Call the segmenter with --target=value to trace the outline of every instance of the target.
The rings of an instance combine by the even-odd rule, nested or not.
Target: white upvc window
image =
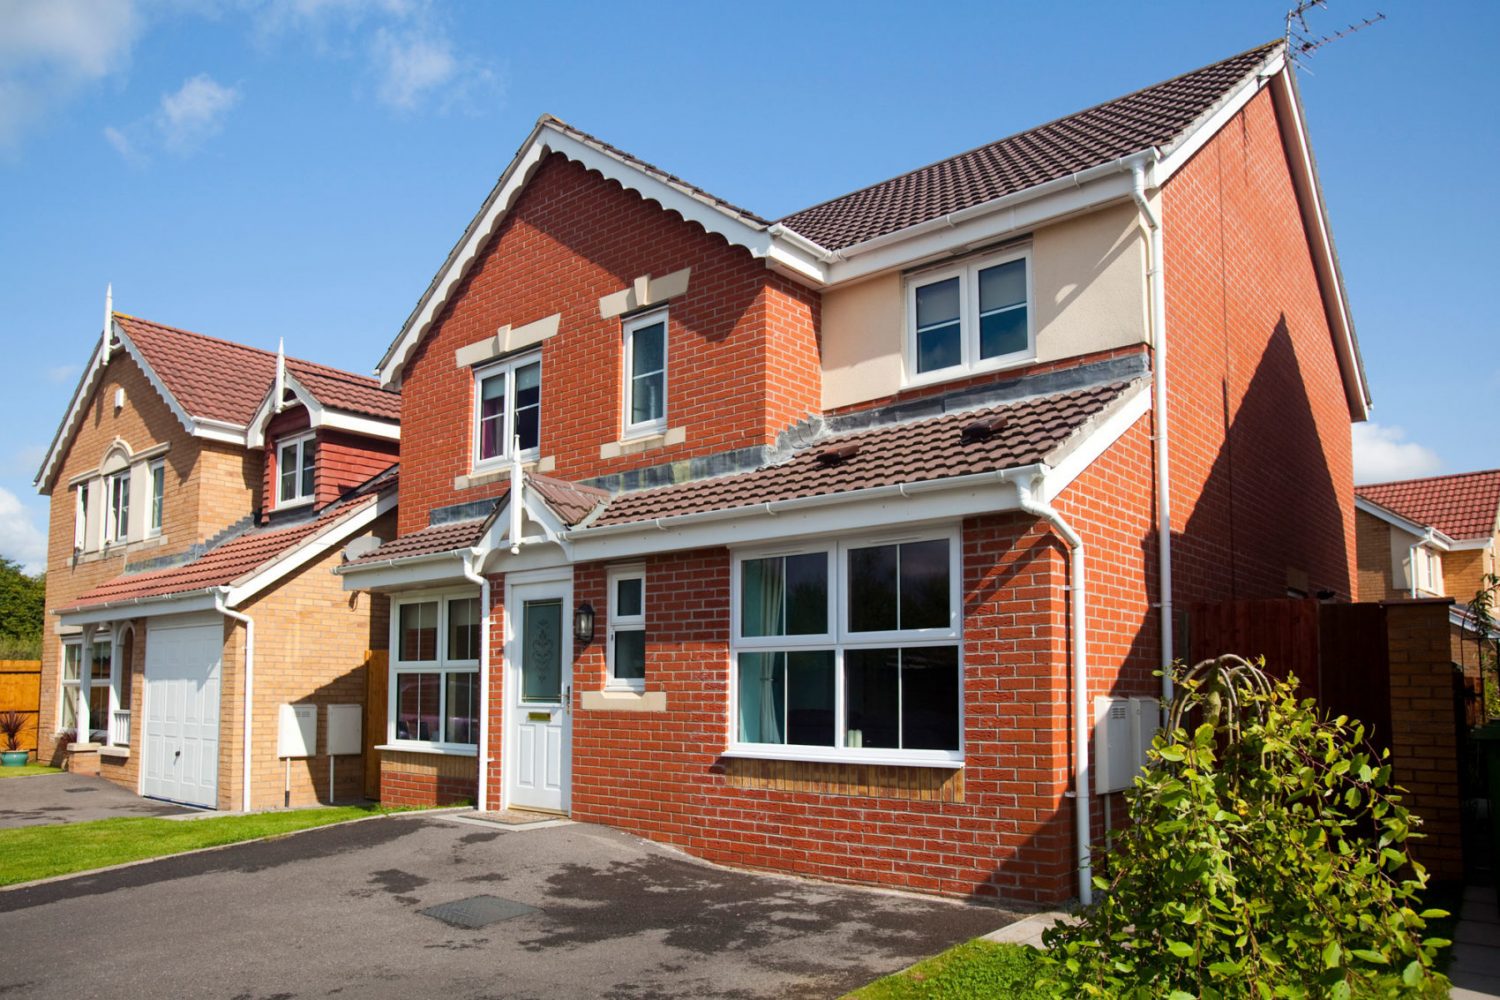
[[[1000,368],[1035,356],[1029,248],[1020,248],[957,265],[914,275],[907,281],[907,330],[905,358],[908,383],[923,383]]]
[[[661,432],[666,429],[668,310],[661,309],[627,319],[623,323],[623,361],[624,433],[627,437]]]
[[[81,638],[64,640],[62,648],[62,664],[59,706],[59,729],[75,731],[75,742],[91,742],[90,734],[107,732],[110,721],[113,681],[112,662],[112,642],[107,638],[96,639],[87,645],[88,657],[85,665],[85,645]],[[78,732],[78,707],[80,691],[88,706],[87,732]]]
[[[478,744],[480,703],[479,672],[480,643],[484,641],[480,598],[472,591],[404,597],[393,600],[388,742],[422,748],[472,750]]]
[[[280,441],[277,446],[277,507],[293,506],[311,502],[314,496],[316,451],[316,441],[313,432]]]
[[[85,481],[75,487],[75,522],[74,551],[81,551],[88,547],[90,537],[88,519],[91,482]]]
[[[608,630],[607,634],[608,688],[644,691],[646,678],[646,592],[644,567],[639,566],[611,567],[607,575],[608,593]]]
[[[106,505],[104,529],[104,540],[106,544],[129,540],[130,471],[127,469],[107,476],[103,480],[105,492],[104,496]]]
[[[518,439],[520,458],[533,459],[539,454],[541,394],[541,356],[538,351],[479,369],[475,373],[473,448],[475,468],[495,465],[509,458],[512,440]]]
[[[147,536],[156,536],[161,534],[163,522],[165,475],[165,460],[157,460],[149,464],[149,506],[147,526]]]
[[[733,702],[730,754],[803,760],[950,766],[962,763],[962,635],[960,543],[956,530],[848,540],[799,548],[740,552],[734,556],[731,595]]]

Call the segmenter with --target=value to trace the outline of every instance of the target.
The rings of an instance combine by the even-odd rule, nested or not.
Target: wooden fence
[[[41,664],[40,660],[0,660],[0,712],[15,710],[29,717],[29,724],[20,734],[20,749],[31,750],[37,749],[37,722],[39,715]]]

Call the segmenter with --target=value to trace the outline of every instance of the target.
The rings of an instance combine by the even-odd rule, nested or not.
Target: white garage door
[[[142,788],[144,795],[213,808],[217,803],[221,658],[223,627],[220,620],[205,625],[200,618],[196,623],[151,622],[148,629],[145,671],[144,738],[145,758]]]

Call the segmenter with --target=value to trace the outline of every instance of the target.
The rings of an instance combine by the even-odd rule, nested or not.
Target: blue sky
[[[272,349],[284,335],[289,353],[364,372],[371,369],[537,116],[547,111],[770,218],[1236,53],[1280,34],[1288,1],[925,5],[919,17],[910,3],[572,4],[322,0],[0,0],[0,334],[11,375],[0,401],[0,554],[40,569],[47,512],[31,481],[99,331],[107,281],[120,311]],[[1500,212],[1490,183],[1500,144],[1493,107],[1500,4],[1333,0],[1308,18],[1323,33],[1383,8],[1389,20],[1315,54],[1299,82],[1376,403],[1372,423],[1355,432],[1360,470],[1368,479],[1500,466],[1493,399],[1500,391],[1493,288]]]

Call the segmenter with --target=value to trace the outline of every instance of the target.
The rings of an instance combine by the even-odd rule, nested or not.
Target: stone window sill
[[[617,458],[684,443],[686,439],[685,428],[677,427],[668,429],[661,433],[629,438],[603,444],[600,448],[600,459]]]
[[[667,712],[666,692],[654,691],[641,692],[624,690],[580,691],[580,709],[584,711],[660,713]]]
[[[461,490],[490,484],[507,480],[511,471],[506,467],[460,475],[454,478],[454,490]],[[556,465],[554,456],[545,456],[533,462],[523,463],[523,470],[542,475],[554,472]]]

